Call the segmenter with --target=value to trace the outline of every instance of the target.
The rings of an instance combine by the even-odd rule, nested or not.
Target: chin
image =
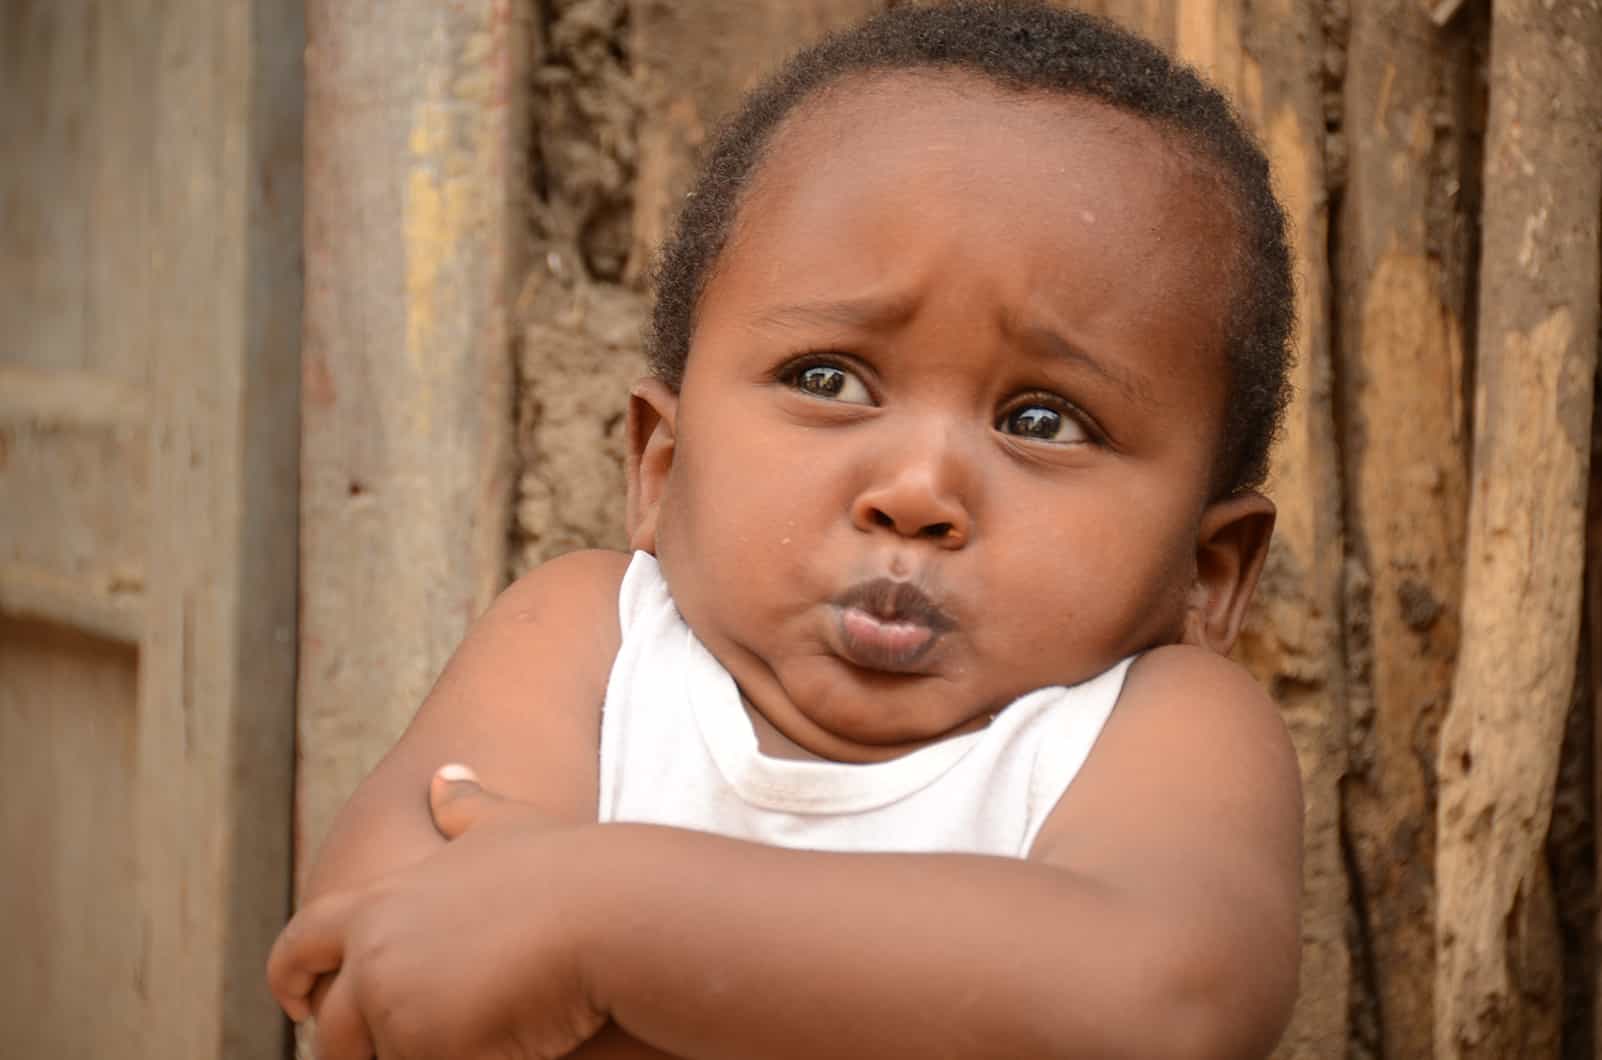
[[[992,716],[987,712],[946,725],[935,719],[923,718],[907,721],[885,716],[883,699],[870,693],[859,709],[807,711],[808,720],[830,746],[816,750],[838,761],[868,763],[889,760],[952,736],[982,728]]]

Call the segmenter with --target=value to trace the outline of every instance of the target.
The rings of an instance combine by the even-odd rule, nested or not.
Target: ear
[[[646,376],[631,388],[627,416],[627,439],[626,472],[627,481],[626,528],[631,548],[654,553],[659,513],[675,451],[678,395],[659,379]]]
[[[1198,530],[1196,560],[1197,575],[1187,610],[1183,640],[1224,655],[1232,648],[1266,558],[1276,514],[1274,504],[1256,491],[1245,491],[1211,504],[1203,513]]]

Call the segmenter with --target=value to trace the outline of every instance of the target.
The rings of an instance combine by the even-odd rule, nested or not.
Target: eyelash
[[[1108,443],[1107,436],[1093,418],[1076,404],[1057,394],[1048,391],[1034,390],[1015,395],[1002,405],[992,424],[999,433],[1006,418],[1014,413],[1033,406],[1046,408],[1073,421],[1084,433],[1088,444],[1104,446]],[[874,406],[879,405],[879,396],[869,374],[854,358],[832,353],[810,353],[796,357],[782,365],[774,374],[775,380],[801,393],[811,395],[800,387],[801,377],[811,368],[826,367],[847,373],[859,381],[867,391]],[[1007,435],[1011,437],[1028,437],[1020,435]],[[820,396],[818,400],[831,400]]]
[[[1057,394],[1045,391],[1030,391],[1014,396],[1004,404],[995,418],[995,426],[999,431],[1004,422],[1015,413],[1031,407],[1045,408],[1072,421],[1084,433],[1087,444],[1106,445],[1106,437],[1096,422],[1076,404]]]
[[[859,381],[866,390],[873,404],[878,405],[878,395],[868,372],[853,359],[839,354],[810,353],[792,359],[780,367],[775,374],[776,380],[800,393],[817,396],[822,400],[829,400],[818,395],[813,395],[801,388],[800,381],[806,372],[814,368],[831,368],[847,374]]]

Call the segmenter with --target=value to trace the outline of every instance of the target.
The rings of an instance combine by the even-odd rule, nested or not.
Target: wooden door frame
[[[514,303],[528,237],[525,171],[529,36],[534,7],[525,0],[393,0],[382,5],[307,0],[306,277],[301,503],[302,539],[295,864],[300,880],[338,807],[401,732],[472,621],[505,583],[511,487]]]
[[[170,0],[150,30],[161,33],[156,89],[155,201],[150,204],[152,291],[146,329],[129,340],[150,343],[150,527],[140,651],[136,803],[145,1057],[283,1058],[286,1024],[265,988],[262,963],[290,904],[296,606],[303,89],[301,6],[264,0]]]

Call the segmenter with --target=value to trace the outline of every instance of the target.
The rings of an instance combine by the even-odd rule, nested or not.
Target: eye
[[[1020,403],[1004,411],[997,421],[996,428],[1003,433],[1042,442],[1064,445],[1090,441],[1090,435],[1073,412],[1037,401]]]
[[[873,399],[866,385],[857,374],[836,364],[824,362],[801,363],[785,375],[785,381],[799,391],[818,398],[852,404],[872,405]]]

